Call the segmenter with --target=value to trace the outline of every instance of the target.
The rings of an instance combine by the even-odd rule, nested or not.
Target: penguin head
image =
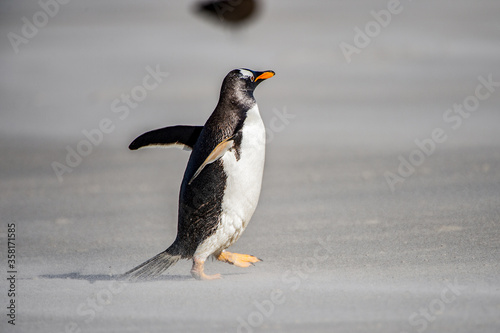
[[[223,83],[222,88],[221,94],[226,95],[235,95],[236,97],[243,98],[246,96],[249,96],[253,98],[253,91],[259,84],[265,80],[274,76],[275,72],[270,70],[264,71],[255,71],[244,68],[239,69],[235,69],[228,73],[225,78]]]
[[[254,89],[259,84],[265,80],[274,76],[275,72],[271,70],[263,71],[254,71],[244,68],[234,70],[230,73],[235,72],[239,79],[244,82],[247,87]]]

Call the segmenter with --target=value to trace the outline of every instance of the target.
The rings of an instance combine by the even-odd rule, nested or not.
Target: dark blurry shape
[[[218,1],[204,1],[200,2],[195,5],[196,12],[211,18],[215,19],[220,23],[232,26],[239,26],[252,20],[258,13],[260,6],[257,0],[220,0]]]

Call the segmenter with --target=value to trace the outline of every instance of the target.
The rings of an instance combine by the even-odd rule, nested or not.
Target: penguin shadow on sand
[[[116,281],[132,283],[139,282],[169,281],[180,281],[195,280],[189,275],[161,275],[155,278],[143,280],[132,281],[128,279],[122,274],[82,274],[79,272],[71,272],[73,273],[57,274],[50,274],[40,275],[39,278],[46,279],[57,279],[76,280],[80,280],[87,281],[91,283],[102,281]]]
[[[154,278],[135,280],[131,280],[122,274],[82,274],[79,272],[71,272],[73,273],[55,274],[46,274],[37,276],[40,279],[53,279],[76,280],[88,281],[89,283],[93,283],[101,281],[116,281],[128,283],[142,283],[162,281],[197,281],[190,275],[183,275],[165,274]],[[233,276],[244,275],[244,273],[226,273],[225,275],[226,277]]]

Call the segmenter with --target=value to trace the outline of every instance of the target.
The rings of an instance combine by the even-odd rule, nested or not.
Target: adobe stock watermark
[[[381,31],[389,26],[394,16],[400,14],[404,8],[402,5],[400,0],[389,0],[387,3],[386,8],[378,11],[372,10],[369,14],[374,18],[365,24],[364,29],[362,29],[357,26],[354,27],[354,35],[352,43],[353,44],[342,41],[339,46],[348,64],[352,63],[352,55],[361,53],[361,51],[370,45],[372,40],[380,35]]]
[[[292,120],[296,118],[296,115],[288,112],[286,105],[282,110],[275,108],[272,109],[273,115],[266,126],[266,143],[268,144],[274,140],[276,134],[284,131],[288,126]]]
[[[81,131],[85,138],[80,140],[75,146],[66,145],[66,156],[64,162],[54,161],[51,164],[53,171],[61,184],[64,180],[63,176],[71,172],[83,162],[84,157],[89,156],[95,147],[99,146],[104,140],[105,135],[110,134],[116,129],[116,121],[106,117],[101,119],[96,127],[89,130],[85,129]],[[141,84],[134,86],[129,93],[122,93],[119,98],[115,98],[110,105],[111,112],[115,114],[120,121],[127,119],[130,114],[131,109],[137,108],[140,102],[144,101],[150,92],[157,88],[169,74],[160,70],[160,65],[156,65],[154,69],[150,66],[146,66],[145,70],[147,73],[143,78]]]
[[[61,6],[68,4],[71,0],[39,0],[38,3],[40,7],[40,10],[34,13],[30,19],[25,16],[21,18],[23,24],[19,34],[11,31],[7,34],[10,44],[17,55],[20,51],[19,47],[24,44],[28,44],[29,41],[37,36],[40,29],[43,29],[49,22],[53,18],[59,13]]]
[[[273,115],[270,119],[265,126],[265,130],[266,134],[264,138],[265,144],[269,144],[274,140],[276,135],[282,132],[291,124],[292,120],[296,118],[295,114],[288,112],[287,108],[285,105],[281,110],[276,108],[272,110]],[[182,149],[187,151],[191,151],[191,147],[183,147]]]
[[[236,329],[236,333],[252,333],[258,328],[264,324],[265,320],[273,315],[277,306],[286,303],[286,292],[293,292],[298,290],[302,284],[310,275],[318,270],[318,266],[327,260],[334,252],[330,245],[332,240],[331,236],[318,239],[318,244],[313,251],[311,256],[304,258],[300,265],[292,270],[288,270],[283,273],[281,277],[281,281],[285,290],[279,289],[274,289],[269,292],[269,297],[261,301],[253,301],[254,310],[244,317],[238,316],[238,325]]]
[[[124,291],[127,285],[125,282],[117,281],[116,280],[108,283],[106,287],[101,289],[92,295],[88,297],[85,301],[80,303],[77,307],[76,312],[80,320],[72,321],[65,325],[64,330],[65,333],[82,333],[82,327],[90,324],[96,317],[97,313],[103,311],[104,308],[112,304],[114,296],[118,295]]]
[[[436,150],[437,145],[445,142],[449,138],[444,128],[437,127],[433,129],[428,137],[421,140],[415,138],[414,142],[417,147],[409,153],[406,157],[401,154],[398,157],[399,164],[396,172],[386,171],[384,176],[390,190],[394,193],[398,183],[402,183],[416,172],[417,168],[421,166]],[[482,76],[477,77],[479,82],[476,87],[473,94],[466,96],[460,105],[456,103],[444,112],[442,118],[445,124],[448,124],[453,131],[457,130],[462,126],[464,119],[468,119],[473,112],[477,111],[480,106],[482,101],[488,100],[500,85],[500,82],[494,81],[491,73],[486,78]]]
[[[446,287],[441,291],[439,296],[433,299],[425,306],[420,308],[418,312],[414,312],[409,316],[408,321],[413,331],[420,333],[424,332],[428,327],[430,323],[434,322],[437,318],[443,314],[448,306],[456,301],[465,289],[465,286],[459,285],[456,277],[453,282],[446,282]],[[409,333],[409,331],[403,331],[399,333]]]

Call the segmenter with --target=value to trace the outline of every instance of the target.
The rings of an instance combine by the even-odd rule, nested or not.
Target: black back
[[[189,181],[200,166],[217,145],[224,140],[233,136],[234,148],[238,151],[242,136],[241,130],[246,116],[246,112],[254,106],[256,102],[253,96],[253,92],[258,83],[252,82],[250,78],[245,78],[239,70],[233,70],[225,78],[222,85],[219,101],[214,111],[203,128],[190,156],[181,186],[179,200],[178,229],[177,237],[172,247],[178,249],[178,253],[185,257],[191,257],[200,243],[215,232],[219,223],[222,210],[221,206],[227,177],[223,169],[223,165],[220,159],[213,163],[207,165],[189,186]]]

